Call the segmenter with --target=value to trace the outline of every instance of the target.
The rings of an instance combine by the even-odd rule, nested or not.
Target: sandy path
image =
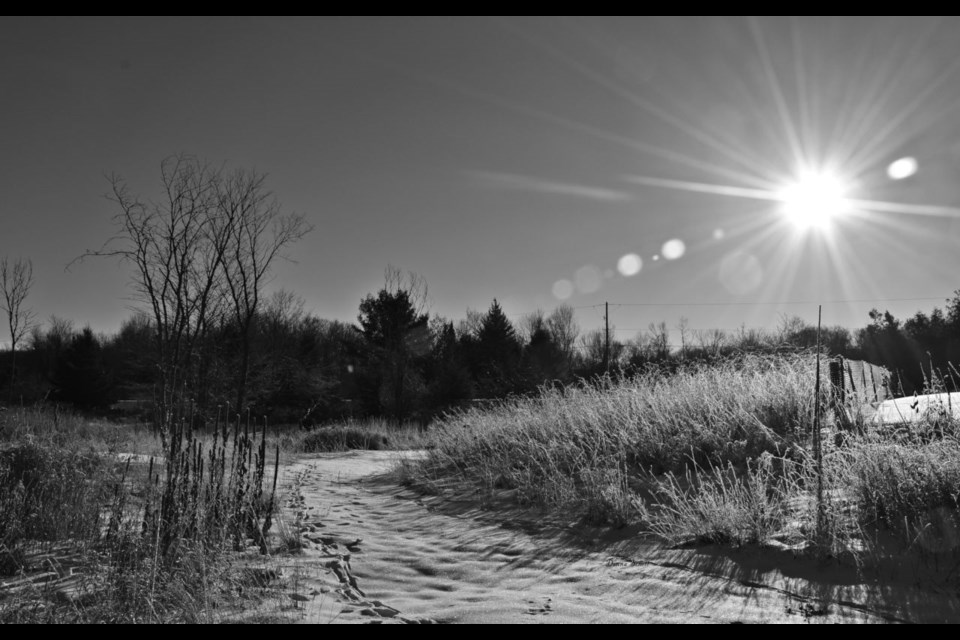
[[[308,547],[301,559],[297,588],[304,622],[360,623],[364,622],[531,623],[827,622],[960,621],[960,604],[955,596],[880,583],[871,587],[859,582],[851,571],[773,551],[708,549],[670,550],[634,532],[541,525],[530,513],[515,509],[481,510],[476,501],[419,495],[382,477],[399,454],[390,451],[305,456],[285,469],[288,519],[299,517]]]

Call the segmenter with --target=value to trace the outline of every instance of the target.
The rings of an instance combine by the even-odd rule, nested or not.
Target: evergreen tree
[[[474,353],[473,362],[474,375],[482,394],[488,397],[501,397],[509,393],[521,390],[521,380],[519,373],[521,347],[514,328],[495,298],[490,308],[483,318],[473,346]]]
[[[923,373],[919,366],[919,362],[907,337],[902,330],[901,323],[888,310],[882,313],[875,309],[870,311],[871,323],[857,333],[858,346],[867,361],[884,366],[892,372],[892,384],[894,389],[901,390],[906,394],[923,391]]]
[[[422,382],[419,370],[422,366],[423,357],[429,353],[430,343],[427,314],[418,312],[409,289],[397,288],[391,290],[384,288],[375,296],[369,295],[361,302],[359,317],[360,329],[368,349],[368,359],[377,374],[369,380],[377,386],[380,409],[386,409],[399,424],[407,418],[415,405]]]
[[[464,363],[462,351],[452,322],[440,321],[434,328],[433,345],[427,383],[431,414],[438,414],[473,398],[474,386],[469,372]]]
[[[104,364],[102,346],[90,328],[86,327],[82,332],[72,338],[70,345],[63,353],[57,367],[54,379],[55,399],[73,404],[77,408],[88,410],[92,409],[105,410],[113,400],[114,383]]]
[[[527,344],[524,349],[523,356],[524,370],[527,390],[532,391],[543,384],[555,381],[563,382],[568,377],[568,369],[567,360],[561,347],[555,342],[551,333],[545,325],[534,329]]]

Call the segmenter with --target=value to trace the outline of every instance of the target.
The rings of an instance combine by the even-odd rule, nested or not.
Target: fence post
[[[862,387],[864,396],[864,400],[867,400],[867,389],[865,372],[867,363],[861,362],[861,371]]]
[[[837,358],[829,361],[829,375],[831,386],[831,405],[836,420],[842,428],[846,430],[850,427],[851,421],[847,413],[847,406],[845,388],[844,361],[842,357],[838,356]]]
[[[816,372],[815,387],[814,442],[813,440],[817,481],[817,537],[821,542],[825,533],[825,511],[823,485],[822,438],[820,420],[820,386],[821,328],[822,306],[818,306],[818,311]]]

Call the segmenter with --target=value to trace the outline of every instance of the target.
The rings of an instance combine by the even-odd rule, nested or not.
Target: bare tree
[[[428,286],[424,277],[412,271],[408,271],[405,277],[400,269],[392,265],[388,265],[385,270],[385,281],[384,288],[390,295],[395,295],[401,291],[405,292],[410,302],[413,306],[413,310],[416,315],[428,314],[431,305]]]
[[[113,218],[118,232],[100,250],[87,252],[85,256],[112,256],[135,266],[133,284],[139,298],[149,307],[155,330],[156,358],[159,369],[158,416],[162,434],[169,415],[171,394],[183,386],[192,388],[194,396],[203,403],[206,396],[204,373],[209,363],[208,336],[213,327],[227,318],[235,322],[241,335],[242,359],[236,382],[238,409],[245,403],[250,356],[251,329],[261,305],[262,291],[276,257],[283,257],[287,247],[311,229],[300,215],[281,215],[279,205],[264,185],[265,175],[239,169],[230,174],[190,155],[171,156],[161,163],[162,198],[155,203],[131,195],[125,182],[115,175],[110,177],[112,190],[108,198],[118,205],[120,212]]]
[[[568,364],[572,364],[576,342],[580,329],[574,317],[574,310],[570,305],[562,304],[555,309],[547,319],[547,327],[555,344],[557,344],[565,356]]]
[[[728,340],[726,333],[718,328],[705,331],[699,331],[695,332],[696,337],[700,348],[709,355],[716,357],[721,354]]]
[[[230,312],[240,334],[241,346],[241,360],[236,382],[237,410],[241,412],[246,403],[251,351],[251,334],[261,303],[261,297],[273,263],[279,257],[283,258],[288,247],[313,229],[300,214],[283,215],[279,203],[265,185],[266,175],[253,171],[237,170],[225,179],[217,182],[217,200],[220,220],[226,232],[227,244],[223,262],[223,283]]]
[[[131,194],[125,181],[117,175],[110,176],[111,194],[107,196],[121,210],[113,217],[117,232],[100,250],[87,252],[84,256],[102,256],[115,257],[134,266],[133,285],[137,295],[149,308],[155,331],[156,359],[159,371],[157,401],[157,426],[164,438],[169,424],[173,394],[184,385],[195,385],[198,381],[199,347],[222,306],[223,259],[228,245],[228,227],[221,218],[218,200],[222,172],[190,155],[176,155],[161,162],[162,197],[157,201],[145,201]]]
[[[687,352],[687,339],[689,331],[689,320],[684,316],[681,317],[676,327],[679,331],[681,344],[680,345],[680,358],[685,360]]]
[[[598,328],[579,336],[579,350],[583,365],[597,372],[605,371],[604,362],[608,362],[610,369],[618,369],[622,364],[622,358],[627,352],[626,344],[612,337],[609,344],[609,352],[607,351],[606,332],[603,328]],[[610,325],[610,334],[615,336],[616,330],[615,326]]]
[[[34,324],[35,318],[33,311],[23,306],[33,284],[33,276],[32,263],[29,259],[25,260],[19,258],[12,263],[7,257],[0,258],[0,288],[2,296],[0,303],[0,308],[6,313],[11,341],[11,371],[10,388],[12,392],[16,376],[16,359],[17,345],[30,331]]]
[[[267,300],[262,316],[268,324],[274,327],[284,327],[291,330],[302,322],[307,315],[305,308],[306,302],[302,297],[295,293],[285,289],[279,289],[271,294]]]
[[[669,330],[664,320],[658,323],[649,323],[648,328],[647,344],[652,357],[658,361],[666,360],[670,353]]]
[[[546,316],[543,310],[538,308],[534,311],[523,315],[517,323],[517,335],[523,345],[529,344],[536,333],[542,330],[547,330],[547,321]]]
[[[466,336],[474,338],[478,335],[483,321],[484,313],[468,307],[465,312],[466,317],[458,322],[457,329],[457,336],[460,340]]]
[[[801,333],[807,326],[806,322],[799,316],[789,316],[785,314],[780,314],[780,321],[777,328],[775,338],[780,344],[789,343],[790,339]]]

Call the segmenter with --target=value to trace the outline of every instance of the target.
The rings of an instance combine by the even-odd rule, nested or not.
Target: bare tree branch
[[[286,250],[313,229],[300,214],[282,214],[280,205],[265,185],[266,175],[253,171],[237,170],[217,184],[218,217],[225,233],[226,249],[222,263],[224,297],[240,333],[241,341],[241,361],[236,384],[238,411],[246,405],[249,370],[252,328],[261,307],[261,297],[272,267],[277,258],[287,258]]]
[[[156,203],[131,195],[127,183],[117,175],[108,176],[112,191],[108,197],[120,210],[114,217],[116,233],[99,251],[88,251],[80,259],[90,256],[113,257],[133,266],[132,284],[137,297],[148,307],[155,330],[156,361],[159,367],[158,421],[161,431],[169,395],[187,385],[201,401],[204,396],[204,367],[208,359],[210,330],[224,321],[234,322],[241,333],[244,353],[238,384],[238,408],[243,405],[249,361],[250,331],[260,306],[263,290],[275,260],[286,257],[288,247],[312,229],[300,214],[283,215],[273,195],[265,188],[265,175],[243,169],[229,172],[189,155],[170,156],[161,163],[161,197]]]
[[[33,284],[33,276],[32,261],[19,259],[12,263],[6,256],[0,260],[0,289],[2,289],[2,300],[0,300],[0,307],[7,315],[9,331],[10,331],[12,349],[16,351],[16,345],[28,334],[34,323],[35,317],[33,311],[23,306]]]
[[[94,256],[117,258],[133,266],[132,284],[137,297],[148,307],[155,330],[156,361],[159,368],[158,425],[162,433],[169,395],[183,384],[197,384],[198,349],[216,315],[222,308],[219,298],[223,276],[222,264],[227,245],[227,230],[221,220],[217,197],[222,177],[220,170],[192,156],[182,154],[166,158],[161,164],[161,199],[147,202],[130,194],[128,184],[116,174],[108,176],[112,192],[107,196],[120,210],[114,217],[116,233],[100,250],[87,252],[81,257]]]
[[[2,298],[0,302],[0,308],[6,313],[11,342],[11,350],[12,354],[10,387],[12,391],[16,376],[16,358],[17,346],[33,327],[35,323],[35,313],[30,309],[23,306],[33,284],[33,270],[31,260],[19,258],[12,263],[6,256],[0,259],[0,294]]]

